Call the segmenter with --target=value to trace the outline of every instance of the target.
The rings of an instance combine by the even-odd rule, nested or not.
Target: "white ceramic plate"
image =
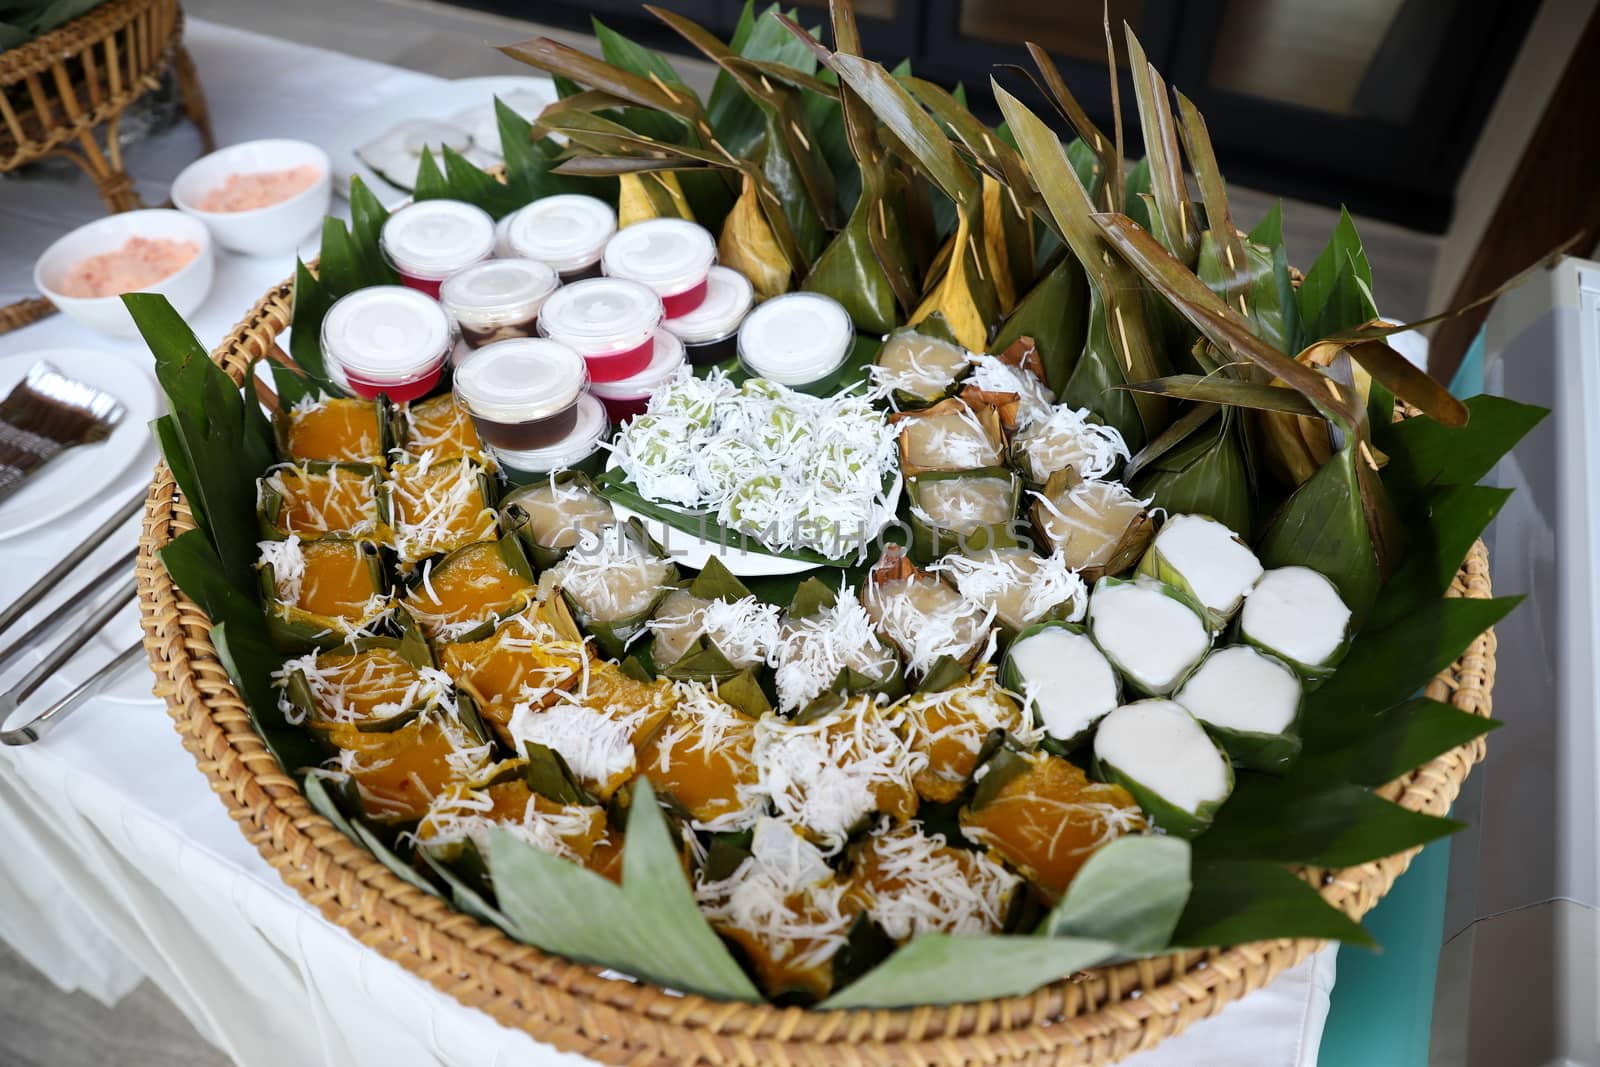
[[[36,362],[48,361],[66,376],[105,391],[121,399],[126,409],[122,420],[106,441],[65,450],[25,481],[17,492],[0,503],[0,540],[42,527],[87,502],[115,495],[120,500],[133,486],[120,484],[122,475],[136,459],[155,455],[148,424],[161,410],[152,370],[130,359],[88,349],[50,349],[16,354],[0,360],[0,396],[8,393]]]
[[[335,190],[340,196],[347,196],[351,177],[358,174],[385,205],[391,208],[411,195],[389,184],[356,157],[356,149],[374,140],[407,119],[430,119],[449,123],[469,109],[484,104],[491,104],[494,97],[516,91],[536,93],[551,101],[557,99],[553,83],[548,77],[494,76],[452,80],[440,86],[397,95],[377,106],[352,118],[329,143]]]
[[[742,547],[737,538],[730,536],[730,544],[724,545],[700,538],[615,503],[612,510],[621,521],[638,518],[651,537],[659,543],[674,562],[695,569],[703,568],[712,556],[717,556],[732,574],[743,577],[760,577],[796,574],[818,569],[821,565],[771,555]],[[874,535],[888,525],[896,513],[903,484],[901,478],[897,475],[888,497],[883,516]],[[607,464],[610,469],[617,466],[613,455]]]

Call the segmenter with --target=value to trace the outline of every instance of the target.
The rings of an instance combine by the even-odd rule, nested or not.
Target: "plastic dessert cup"
[[[503,239],[511,254],[544,262],[553,268],[567,281],[576,280],[596,272],[606,243],[617,230],[617,216],[610,206],[597,198],[576,194],[563,194],[541,198],[517,211],[505,221]]]
[[[487,213],[474,205],[452,200],[428,200],[413,203],[393,213],[381,228],[380,243],[384,256],[400,276],[403,283],[436,298],[439,294],[440,283],[449,276],[491,256],[495,247],[495,223]]]
[[[591,393],[601,400],[611,423],[619,423],[645,412],[652,393],[673,378],[686,366],[685,347],[679,339],[664,328],[655,332],[653,355],[649,365],[639,374],[619,381],[596,383],[591,387]]]
[[[384,393],[394,402],[405,402],[424,397],[438,384],[445,361],[456,342],[449,319],[437,302],[413,289],[400,286],[380,286],[354,291],[333,303],[323,320],[320,343],[325,363],[335,380],[359,396],[374,398]]]
[[[653,351],[653,335],[663,319],[661,300],[652,290],[638,283],[615,278],[598,278],[578,281],[556,290],[542,306],[538,324],[540,333],[573,349],[585,359],[591,381],[599,383],[617,381],[642,373],[650,363]]]
[[[715,262],[716,243],[709,231],[695,223],[679,219],[654,219],[633,224],[621,230],[606,243],[601,267],[607,276],[626,279],[646,285],[661,297],[665,314],[669,319],[691,313],[699,307],[706,297],[708,272]]]
[[[819,388],[846,362],[855,340],[853,324],[846,310],[835,300],[817,293],[795,292],[774,297],[751,311],[740,327],[737,339],[739,361],[748,373],[803,391]]]
[[[595,397],[584,394],[577,403],[574,424],[566,435],[546,446],[519,450],[490,445],[490,449],[507,478],[515,484],[524,484],[542,479],[552,472],[565,469],[575,469],[596,475],[602,466],[605,453],[600,444],[609,428],[603,404]]]
[[[751,283],[738,271],[722,266],[713,266],[708,273],[705,297],[700,306],[690,313],[665,320],[664,327],[684,343],[689,363],[697,366],[724,363],[737,357],[737,330],[753,304],[754,295]]]
[[[515,451],[550,447],[570,434],[577,420],[579,402],[589,381],[583,359],[568,347],[543,338],[519,338],[496,342],[480,349],[455,371],[453,386],[456,402],[472,419],[482,440],[492,446]]]
[[[539,310],[560,284],[556,270],[541,262],[525,259],[495,259],[476,264],[450,276],[440,286],[440,302],[457,324],[463,341],[472,349],[506,339],[535,336]]]

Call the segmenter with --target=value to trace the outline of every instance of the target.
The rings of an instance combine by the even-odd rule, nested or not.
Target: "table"
[[[244,1067],[378,1064],[567,1067],[589,1061],[545,1047],[454,1001],[378,954],[363,948],[291,892],[227,817],[160,705],[146,699],[152,679],[141,670],[82,708],[39,746],[0,750],[0,900],[0,936],[62,989],[79,989],[111,1004],[146,976],[168,994],[201,1033]],[[193,20],[187,37],[207,93],[220,143],[289,134],[329,146],[345,116],[437,79]],[[1283,1067],[1315,1063],[1334,972],[1334,952],[1328,949],[1172,1041],[1126,1061],[1134,1067]],[[100,213],[91,185],[22,180],[7,183],[0,205],[0,304],[30,294],[31,260],[60,232]],[[206,347],[214,346],[267,288],[291,272],[292,259],[255,259],[219,254],[215,287],[192,323]],[[56,529],[1,541],[0,603],[14,596],[115,507],[107,498]],[[140,373],[150,357],[138,345],[97,338],[57,316],[0,337],[0,360],[22,359],[28,351],[57,346],[95,347]],[[194,131],[182,127],[129,152],[129,168],[149,202],[165,199],[165,184],[196,152]],[[123,618],[114,641],[100,641],[83,655],[103,659],[128,639],[131,620]],[[153,447],[127,473],[118,500],[149,476]],[[113,559],[135,536],[132,525],[101,553]],[[38,699],[50,700],[66,691],[65,678],[48,682]]]

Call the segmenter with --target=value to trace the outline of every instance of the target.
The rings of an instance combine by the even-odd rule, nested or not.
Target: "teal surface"
[[[1448,875],[1450,847],[1447,839],[1427,846],[1363,923],[1383,948],[1378,952],[1343,946],[1338,951],[1337,978],[1320,1048],[1320,1067],[1424,1067],[1428,1063],[1429,1041],[1439,951],[1442,943],[1444,900]],[[1480,329],[1450,385],[1451,393],[1462,398],[1483,392],[1484,334]]]
[[[1427,846],[1364,922],[1383,949],[1377,952],[1351,947],[1340,947],[1337,960],[1337,977],[1320,1048],[1320,1067],[1426,1067],[1435,981],[1443,928],[1443,908],[1450,849],[1448,839]]]
[[[1463,398],[1477,395],[1483,392],[1485,340],[1484,332],[1480,329],[1464,357],[1462,362],[1450,384],[1450,391],[1455,395]]]

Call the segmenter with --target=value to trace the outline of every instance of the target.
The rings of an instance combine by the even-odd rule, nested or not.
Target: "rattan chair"
[[[176,75],[184,113],[197,126],[206,152],[215,146],[208,114],[193,62],[182,43],[183,14],[176,0],[112,0],[26,44],[0,53],[0,173],[52,156],[68,157],[90,175],[108,209],[113,213],[143,207],[124,168],[118,136],[121,119],[129,105],[157,86],[169,68]]]

